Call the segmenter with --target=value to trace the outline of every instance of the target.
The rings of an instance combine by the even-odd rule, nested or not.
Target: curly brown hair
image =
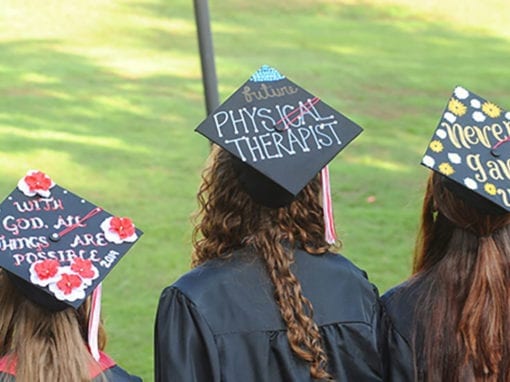
[[[423,347],[415,350],[415,363],[418,359],[424,365],[416,365],[416,379],[420,381],[473,381],[496,382],[510,380],[510,345],[508,341],[510,326],[510,213],[489,213],[479,208],[485,201],[467,202],[449,189],[445,178],[434,172],[429,179],[423,205],[422,222],[415,253],[413,282],[420,282],[424,292],[418,302],[416,316],[426,326],[434,322],[434,329],[423,336],[415,329],[415,336],[423,337]]]
[[[316,379],[329,380],[333,378],[327,371],[327,356],[322,344],[322,339],[317,325],[313,319],[313,308],[311,302],[303,295],[300,283],[289,267],[294,261],[293,247],[299,246],[312,255],[320,255],[325,253],[332,247],[324,240],[324,225],[322,207],[320,198],[321,192],[320,175],[316,176],[299,194],[289,206],[276,209],[271,209],[257,204],[242,190],[232,165],[232,157],[228,152],[216,146],[212,150],[208,164],[202,175],[203,180],[198,193],[199,210],[194,216],[195,226],[193,234],[193,247],[192,266],[197,266],[208,260],[225,256],[238,249],[249,246],[262,258],[275,289],[274,295],[282,317],[287,327],[287,335],[291,348],[298,357],[309,363],[311,376]]]

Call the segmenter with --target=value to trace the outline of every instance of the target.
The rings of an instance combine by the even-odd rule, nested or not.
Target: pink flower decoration
[[[18,187],[21,192],[27,196],[32,196],[39,195],[44,197],[48,197],[52,194],[49,190],[56,184],[46,174],[40,171],[34,170],[30,170],[24,178],[20,179],[18,183]]]
[[[78,257],[74,259],[70,267],[71,271],[76,274],[80,276],[83,280],[84,285],[87,286],[91,285],[92,281],[99,276],[99,272],[90,259],[86,260]]]
[[[57,299],[64,301],[74,301],[84,299],[86,295],[85,290],[92,285],[93,281],[99,277],[99,272],[90,259],[84,259],[77,257],[71,261],[70,266],[62,266],[59,261],[52,259],[41,260],[31,264],[29,271],[30,273],[30,279],[33,284],[48,288]]]
[[[113,217],[110,222],[110,230],[116,233],[122,239],[132,236],[135,232],[135,228],[130,218],[125,218]]]
[[[49,259],[38,261],[32,264],[29,269],[30,275],[30,280],[33,284],[41,286],[46,286],[51,283],[55,282],[59,279],[60,275],[60,264],[57,260]]]
[[[119,217],[111,217],[106,219],[102,222],[100,226],[104,233],[107,240],[116,244],[120,244],[124,242],[134,242],[137,238],[136,230],[132,220],[126,217],[121,218]]]
[[[80,276],[73,274],[63,273],[60,280],[56,284],[57,288],[61,291],[66,295],[67,295],[71,294],[74,290],[79,288],[82,284],[82,280]]]
[[[39,279],[44,280],[54,277],[58,273],[59,263],[57,260],[53,260],[49,259],[50,260],[45,260],[41,262],[36,263],[34,267],[36,273]]]
[[[89,260],[85,260],[80,258],[75,258],[72,264],[71,265],[71,270],[82,277],[83,278],[93,278],[95,274],[94,270],[92,268],[92,263],[90,259]]]
[[[64,301],[74,301],[84,299],[86,296],[85,289],[92,284],[90,279],[84,279],[77,273],[71,269],[71,266],[61,266],[59,270],[59,277],[47,286],[49,289],[57,299]],[[93,271],[96,268],[92,266]]]

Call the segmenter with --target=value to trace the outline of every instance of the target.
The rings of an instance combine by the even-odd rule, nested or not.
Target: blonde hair
[[[95,362],[87,349],[86,344],[90,306],[90,298],[77,310],[70,307],[58,312],[51,312],[33,303],[27,299],[12,285],[4,271],[0,269],[0,357],[7,357],[9,362],[16,362],[16,382],[37,382],[60,381],[86,382],[90,381],[90,370]],[[99,333],[99,349],[104,349],[106,342],[106,337],[104,329],[101,323]]]

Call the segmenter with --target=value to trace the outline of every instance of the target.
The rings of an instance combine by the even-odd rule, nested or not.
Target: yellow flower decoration
[[[490,183],[486,183],[484,186],[485,191],[490,195],[495,195],[497,190],[494,184]]]
[[[485,102],[482,106],[482,111],[490,117],[494,118],[498,117],[501,113],[501,109],[496,105],[491,102]]]
[[[455,171],[452,166],[448,163],[444,162],[439,165],[439,171],[443,174],[447,176],[448,176],[452,175]]]
[[[436,140],[432,140],[429,146],[431,150],[437,153],[441,152],[443,149],[443,145],[440,141]]]
[[[462,116],[466,113],[467,107],[461,102],[454,98],[451,98],[448,104],[448,110],[452,112],[454,114],[458,116]]]

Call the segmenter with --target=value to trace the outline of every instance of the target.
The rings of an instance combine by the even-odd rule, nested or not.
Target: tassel
[[[336,235],[331,196],[330,184],[329,175],[329,170],[327,164],[321,171],[322,188],[323,206],[323,211],[325,227],[325,238],[327,243],[332,244],[336,242],[337,237]]]
[[[102,285],[100,282],[94,291],[93,290],[92,296],[91,307],[89,316],[88,337],[88,343],[91,354],[95,360],[99,362],[100,356],[98,344],[98,333],[100,321],[101,301]]]

